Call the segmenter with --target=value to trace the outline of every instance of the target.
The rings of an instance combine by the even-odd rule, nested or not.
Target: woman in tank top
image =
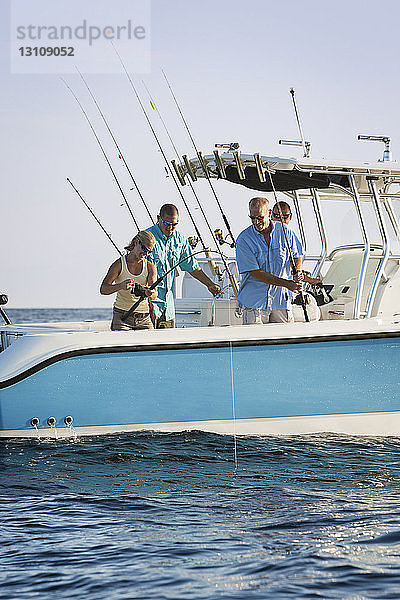
[[[125,248],[128,254],[122,256],[111,265],[100,287],[100,294],[105,295],[117,293],[113,308],[113,317],[111,325],[111,330],[153,329],[153,325],[150,316],[150,307],[149,302],[157,297],[157,289],[150,290],[150,286],[156,281],[157,277],[156,267],[145,258],[152,250],[156,240],[150,231],[140,231]],[[145,296],[125,323],[121,318],[141,297],[133,293],[135,284],[139,284],[143,289]]]

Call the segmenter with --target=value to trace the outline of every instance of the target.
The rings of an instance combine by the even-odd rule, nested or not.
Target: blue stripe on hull
[[[230,348],[207,348],[190,350],[164,350],[78,356],[57,362],[21,381],[0,391],[0,429],[23,429],[29,426],[30,418],[39,417],[41,426],[46,426],[48,416],[55,416],[60,425],[66,415],[73,415],[75,426],[85,426],[219,420],[232,418],[231,371]],[[233,347],[233,357],[236,415],[238,419],[394,411],[400,410],[399,355],[399,338],[315,343]]]

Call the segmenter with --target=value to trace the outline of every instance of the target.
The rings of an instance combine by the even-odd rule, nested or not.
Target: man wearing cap
[[[302,273],[298,273],[292,278],[290,266],[290,256],[282,225],[271,220],[271,211],[267,198],[261,197],[251,198],[249,205],[249,217],[252,223],[249,227],[241,232],[236,241],[236,255],[238,268],[241,275],[241,281],[238,298],[239,304],[243,309],[243,324],[283,322],[293,322],[291,307],[292,292],[297,292],[301,290]],[[302,246],[291,230],[285,228],[288,240],[297,271],[301,269]]]
[[[188,272],[196,279],[206,286],[212,295],[216,296],[221,293],[221,288],[206,275],[199,266],[195,257],[191,256],[192,251],[186,237],[176,229],[179,221],[179,215],[177,207],[172,204],[165,204],[160,209],[156,224],[148,229],[154,236],[156,241],[153,249],[148,259],[156,266],[158,275],[161,276],[178,263],[180,269]],[[175,276],[175,268],[157,285],[158,294],[154,302],[155,328],[170,328],[175,327],[175,311],[173,291]]]

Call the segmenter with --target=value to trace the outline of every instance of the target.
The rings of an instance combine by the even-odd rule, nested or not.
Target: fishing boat
[[[279,435],[330,432],[363,435],[400,435],[400,380],[399,376],[400,338],[400,256],[394,252],[400,231],[393,204],[399,199],[400,166],[391,160],[387,138],[382,138],[386,145],[383,160],[373,163],[291,158],[241,153],[235,145],[186,160],[174,165],[182,184],[189,178],[194,185],[199,178],[222,179],[258,192],[280,192],[294,207],[303,247],[307,249],[307,228],[304,222],[305,207],[312,207],[320,239],[320,254],[304,256],[314,275],[323,278],[323,298],[307,323],[299,306],[295,323],[242,326],[235,298],[225,272],[224,297],[214,300],[203,297],[203,289],[190,277],[182,277],[176,295],[177,329],[118,332],[109,331],[109,322],[6,324],[0,326],[0,436],[50,438],[105,434],[146,429],[169,432],[199,430],[224,434]],[[329,250],[327,233],[330,224],[325,222],[323,207],[335,201],[345,202],[353,209],[355,225],[359,227],[362,243],[349,243]],[[236,260],[232,254],[224,260],[234,272]],[[374,216],[370,223],[364,213]],[[377,230],[381,239],[372,239]]]

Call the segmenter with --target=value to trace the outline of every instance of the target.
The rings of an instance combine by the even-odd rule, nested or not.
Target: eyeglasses
[[[178,225],[178,222],[171,222],[163,220],[162,221],[164,225],[164,226],[174,228]]]
[[[249,219],[250,218],[252,222],[260,222],[264,221],[265,217],[263,216],[253,216],[249,215]]]
[[[291,213],[287,214],[284,214],[280,215],[279,213],[272,213],[272,216],[276,219],[281,219],[279,218],[286,219],[287,219],[291,217]]]
[[[140,240],[138,240],[140,246],[142,251],[147,254],[151,253],[152,249],[149,249],[140,242]]]

